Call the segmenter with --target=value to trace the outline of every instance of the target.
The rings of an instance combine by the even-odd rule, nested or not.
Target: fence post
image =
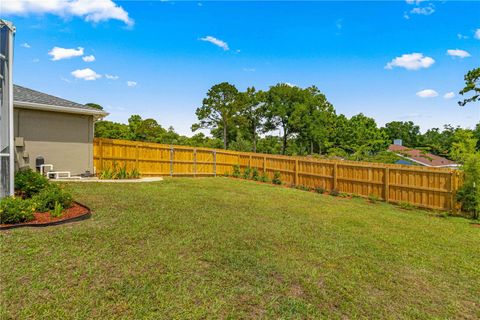
[[[337,190],[337,172],[338,168],[337,163],[334,163],[333,174],[333,189]]]
[[[197,167],[196,169],[197,162],[196,164],[197,160],[197,151],[195,147],[193,150],[193,174],[195,178],[196,176]]]
[[[266,172],[266,162],[267,160],[265,155],[263,158],[263,169],[264,175]]]
[[[298,185],[298,159],[295,159],[295,171],[294,184],[297,185]]]
[[[384,178],[384,201],[389,202],[389,168],[387,167],[385,167]]]
[[[173,177],[174,163],[173,164],[174,156],[174,148],[172,145],[170,148],[170,176]]]
[[[103,169],[103,140],[100,139],[99,142],[99,171],[100,173]]]
[[[139,151],[138,144],[136,144],[135,147],[136,151],[135,160],[135,166],[138,172],[139,168]]]
[[[453,214],[457,214],[456,201],[457,178],[457,174],[456,170],[452,170],[451,174],[450,175],[450,184],[451,204],[451,210]]]
[[[216,158],[216,150],[214,150],[213,153],[213,172],[215,178],[216,176],[216,161],[217,163]]]
[[[252,166],[252,156],[250,153],[249,158],[249,165],[248,165],[250,169]]]

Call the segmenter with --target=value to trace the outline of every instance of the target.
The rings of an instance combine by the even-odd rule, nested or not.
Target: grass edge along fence
[[[300,185],[312,188],[320,187],[328,191],[335,190],[344,193],[369,197],[373,196],[388,202],[405,203],[425,208],[456,211],[458,207],[454,197],[461,183],[461,176],[458,170],[443,168],[434,168],[402,165],[319,159],[314,158],[263,154],[217,149],[201,148],[122,140],[94,138],[94,165],[97,172],[113,167],[115,164],[124,166],[129,170],[137,169],[142,176],[217,176],[231,174],[235,165],[239,165],[242,170],[248,167],[257,169],[272,179],[275,172],[280,172],[282,182],[293,185]]]

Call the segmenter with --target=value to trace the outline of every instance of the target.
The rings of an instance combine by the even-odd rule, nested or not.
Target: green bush
[[[124,166],[119,168],[116,173],[115,178],[116,179],[125,179],[129,178],[129,175],[125,164]]]
[[[73,201],[72,195],[68,192],[64,190],[57,185],[53,184],[49,184],[47,188],[44,189],[39,193],[32,198],[33,201],[36,207],[37,211],[41,212],[45,212],[56,209],[55,208],[56,203],[58,203],[64,208],[69,208]]]
[[[336,197],[341,195],[341,193],[336,189],[332,189],[329,193],[329,195],[334,196]]]
[[[105,180],[118,179],[137,179],[141,176],[137,168],[135,168],[130,171],[127,170],[126,164],[122,167],[119,168],[115,162],[114,161],[113,167],[102,170],[99,174],[99,179]]]
[[[274,171],[274,175],[272,181],[273,184],[281,185],[282,183],[281,179],[281,175],[280,172],[276,171],[275,173]]]
[[[104,180],[109,180],[114,178],[114,171],[112,169],[108,168],[103,170],[102,170],[99,175],[99,179]]]
[[[129,172],[128,177],[128,178],[132,179],[136,179],[140,178],[140,173],[137,168],[134,168],[133,170]]]
[[[265,173],[264,172],[261,176],[259,181],[267,183],[265,182],[269,182],[269,178],[267,174]]]
[[[251,175],[251,169],[250,167],[246,167],[245,169],[242,177],[245,179],[250,179]]]
[[[6,197],[0,201],[0,223],[5,224],[11,224],[30,221],[34,219],[33,213],[35,210],[35,205],[32,200],[28,199],[23,199],[20,197]]]
[[[238,165],[234,165],[233,168],[233,172],[232,176],[236,178],[240,178],[241,175],[240,170],[240,166]]]
[[[377,195],[371,194],[368,196],[368,200],[372,203],[375,203],[379,201],[380,201],[380,199]]]
[[[461,204],[462,211],[472,214],[473,219],[478,219],[480,211],[480,154],[476,153],[468,156],[462,168],[465,174],[464,183],[457,192],[456,198]]]
[[[316,192],[320,194],[324,194],[326,190],[322,187],[316,187],[315,189],[315,193]]]
[[[26,170],[20,170],[15,173],[15,190],[25,198],[29,198],[33,196],[38,193],[48,185],[48,179],[40,174],[31,170],[30,168]]]
[[[310,188],[307,186],[301,185],[298,185],[294,186],[296,189],[304,191],[310,191]]]
[[[260,176],[259,172],[257,168],[253,168],[252,171],[251,177],[253,179],[251,180],[258,181],[260,180]]]
[[[62,216],[63,209],[64,209],[62,205],[58,202],[55,202],[54,209],[50,211],[50,213],[51,217],[56,218],[58,218]]]
[[[412,210],[416,207],[415,206],[407,202],[401,201],[399,202],[398,203],[398,204],[402,209],[407,210]]]

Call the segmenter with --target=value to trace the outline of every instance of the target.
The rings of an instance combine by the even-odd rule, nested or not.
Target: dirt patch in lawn
[[[0,230],[29,226],[34,227],[39,227],[62,224],[64,223],[82,220],[91,216],[91,212],[89,208],[81,204],[74,202],[70,208],[65,209],[60,217],[54,217],[48,212],[41,213],[36,211],[34,214],[35,219],[27,222],[15,224],[0,224]]]

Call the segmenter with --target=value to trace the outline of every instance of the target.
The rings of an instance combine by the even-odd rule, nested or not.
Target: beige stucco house
[[[73,175],[78,175],[88,172],[93,173],[93,149],[94,127],[95,121],[106,116],[106,112],[57,97],[16,85],[14,85],[14,129],[16,156],[16,169],[28,166],[35,170],[37,159],[43,158],[45,164],[52,164],[54,171],[69,171]]]

